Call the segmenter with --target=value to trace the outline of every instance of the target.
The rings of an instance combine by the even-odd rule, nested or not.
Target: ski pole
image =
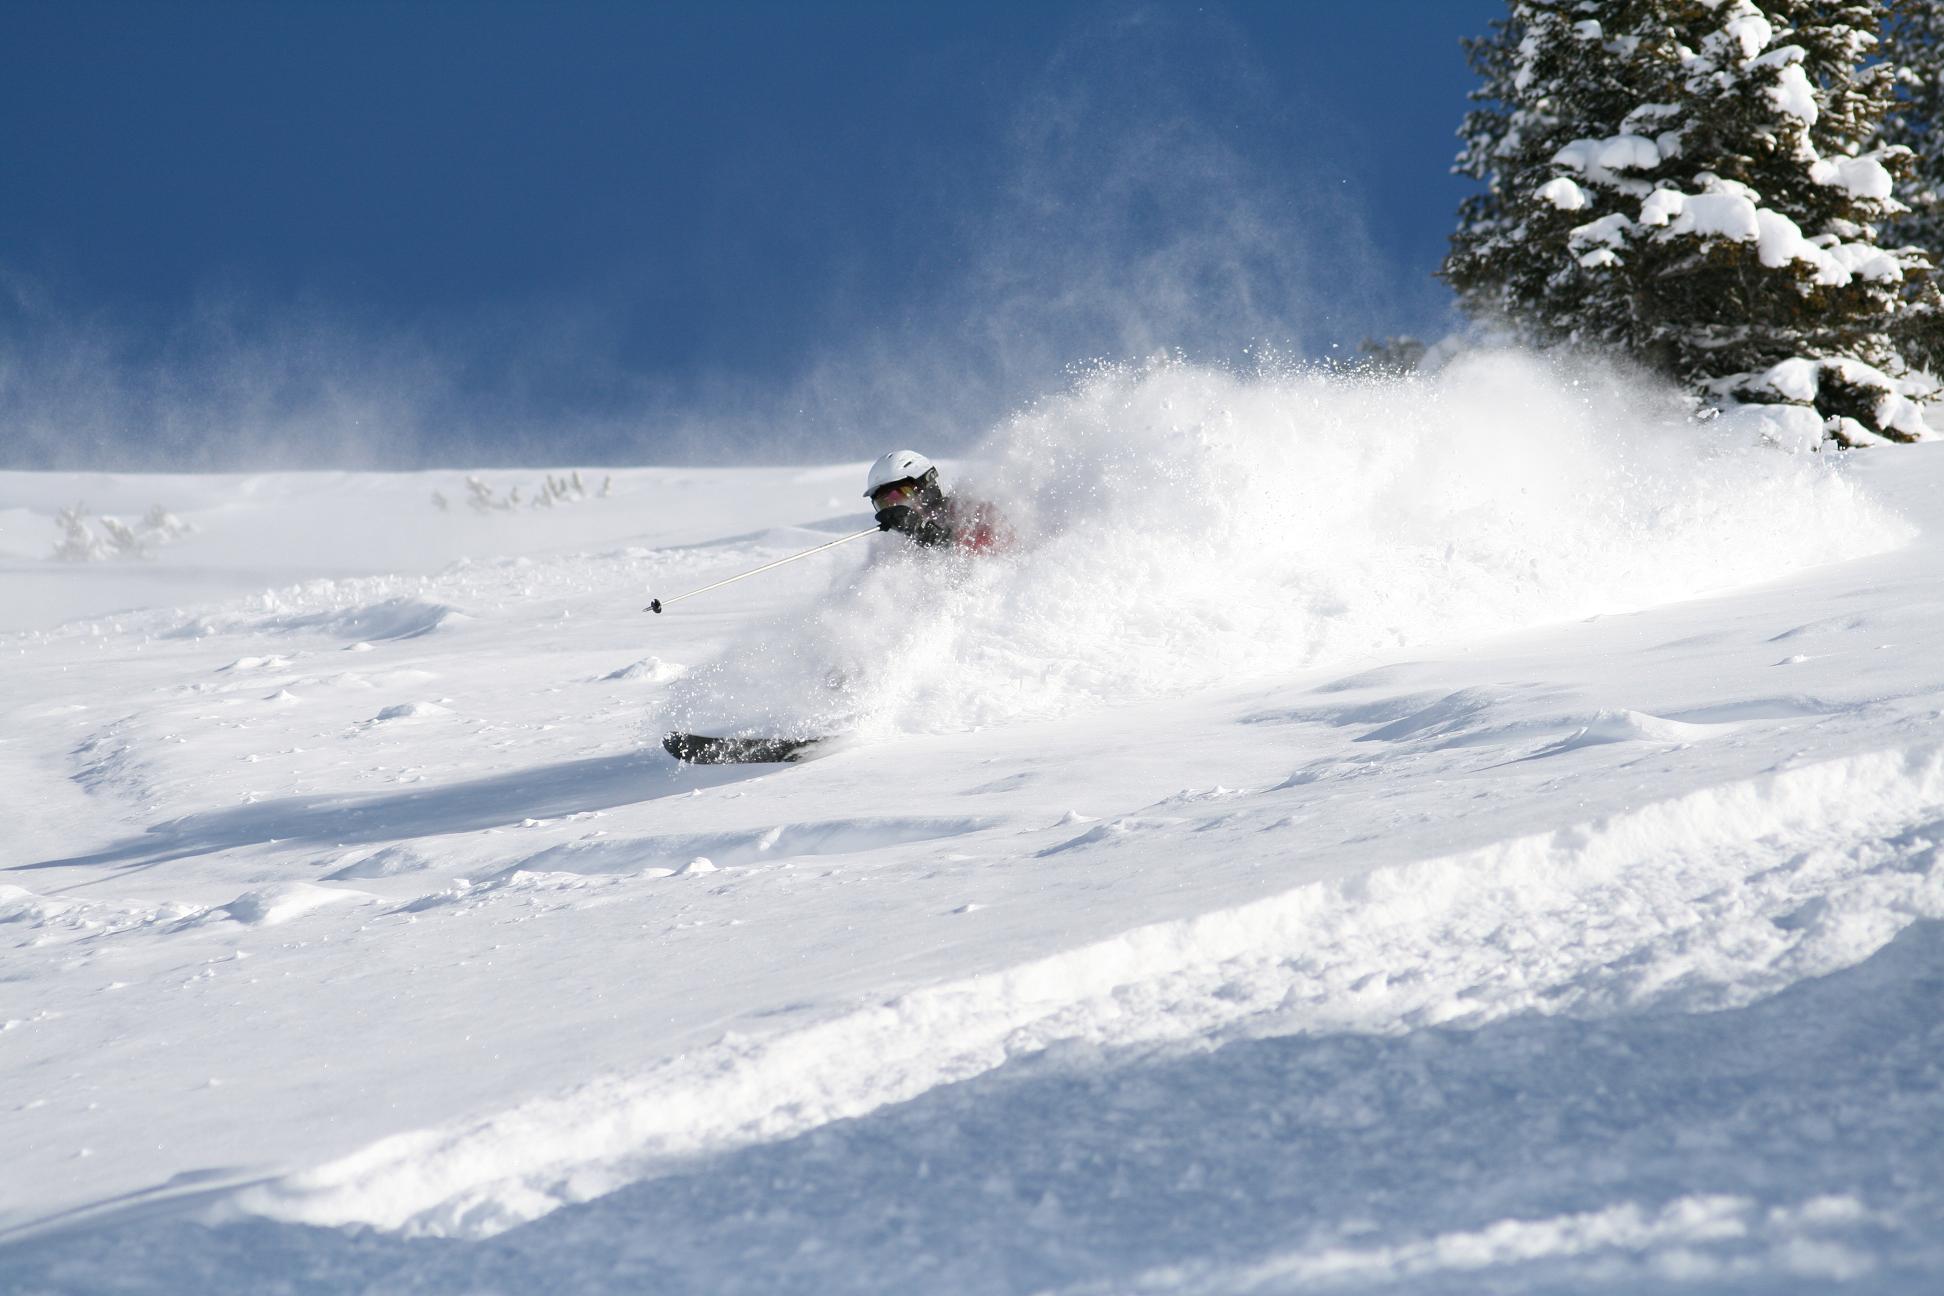
[[[666,600],[653,599],[646,610],[660,614],[665,606],[709,591],[828,549],[878,532],[880,528],[875,526],[793,555],[767,563],[752,569]]]

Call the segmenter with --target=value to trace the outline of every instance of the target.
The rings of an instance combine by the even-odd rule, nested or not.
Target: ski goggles
[[[916,482],[891,483],[881,487],[870,496],[875,508],[880,511],[901,505],[910,505],[916,501],[920,489]]]

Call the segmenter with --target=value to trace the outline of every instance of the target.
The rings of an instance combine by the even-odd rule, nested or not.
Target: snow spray
[[[996,428],[952,489],[995,501],[1022,537],[1016,551],[1000,559],[917,552],[890,539],[805,610],[774,624],[749,626],[733,650],[678,683],[660,720],[679,728],[794,734],[936,732],[1042,717],[1316,667],[1364,662],[1386,653],[1694,597],[1896,547],[1911,529],[1866,496],[1832,455],[1784,452],[1725,424],[1695,423],[1674,395],[1634,377],[1595,370],[1566,371],[1522,354],[1482,353],[1462,358],[1435,375],[1396,377],[1300,369],[1252,376],[1180,361],[1103,367]]]

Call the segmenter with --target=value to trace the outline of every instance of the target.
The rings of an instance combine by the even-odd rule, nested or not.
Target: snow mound
[[[397,845],[386,847],[340,867],[324,876],[326,880],[342,880],[390,877],[429,870],[434,865],[430,859],[407,846]]]
[[[304,612],[282,611],[253,616],[201,616],[166,633],[169,638],[201,638],[220,633],[255,632],[285,633],[290,632],[319,633],[352,641],[352,645],[416,638],[433,632],[455,618],[465,619],[450,606],[406,597],[396,597],[369,604]],[[265,604],[274,607],[280,601],[275,595],[265,595]]]
[[[1734,727],[1731,722],[1710,724],[1679,721],[1626,709],[1601,711],[1569,736],[1543,749],[1539,755],[1561,754],[1589,746],[1635,741],[1668,744],[1688,744],[1723,734]]]
[[[1176,361],[1102,370],[995,431],[979,457],[992,468],[954,486],[997,501],[1021,536],[1017,549],[998,560],[916,553],[892,539],[825,598],[674,684],[664,714],[671,728],[784,732],[940,732],[1076,711],[1589,615],[1630,611],[1776,578],[1808,566],[1884,552],[1910,539],[1913,529],[1862,493],[1835,458],[1782,452],[1736,428],[1693,424],[1667,395],[1601,372],[1569,374],[1515,354],[1466,357],[1436,376],[1395,379],[1300,371],[1252,377]]]
[[[17,886],[0,884],[0,924],[19,923],[28,928],[35,928],[73,908],[72,903],[41,895]]]
[[[367,901],[372,898],[364,892],[323,887],[308,883],[296,882],[275,885],[247,892],[214,911],[246,925],[257,926],[276,926],[317,909],[336,904]]]
[[[233,673],[264,670],[281,669],[290,665],[290,658],[274,655],[248,656],[241,657],[218,669],[218,673]]]
[[[415,687],[438,678],[435,672],[419,669],[400,669],[373,673],[346,671],[299,680],[301,684],[327,687],[334,690],[362,692],[381,687],[398,688]]]
[[[1431,700],[1405,697],[1367,705],[1308,707],[1260,713],[1247,717],[1250,723],[1314,722],[1338,725],[1378,724],[1355,738],[1360,743],[1410,744],[1432,750],[1509,743],[1530,736],[1551,736],[1563,725],[1573,725],[1572,732],[1541,750],[1540,755],[1561,754],[1584,747],[1621,742],[1687,745],[1735,732],[1740,721],[1756,715],[1708,710],[1680,717],[1663,717],[1625,708],[1508,718],[1506,711],[1555,695],[1555,689],[1471,687]],[[1814,702],[1776,699],[1756,704],[1754,711],[1768,718],[1788,718],[1817,713]]]
[[[369,642],[416,638],[436,630],[454,615],[454,610],[446,605],[407,598],[393,598],[371,605],[274,619],[263,628],[318,631],[354,641]]]
[[[1777,404],[1736,405],[1723,413],[1721,421],[1746,436],[1749,441],[1771,444],[1781,449],[1799,453],[1816,449],[1828,437],[1823,418],[1816,410],[1805,405]],[[1785,373],[1774,377],[1777,390],[1798,390],[1796,375]]]
[[[380,710],[374,718],[374,722],[385,722],[403,719],[428,718],[451,714],[449,709],[435,703],[427,702],[414,702],[388,706]]]
[[[991,828],[993,821],[979,818],[864,818],[785,824],[715,833],[593,839],[561,844],[522,859],[502,872],[547,871],[581,874],[632,874],[655,868],[677,869],[699,857],[706,857],[718,868],[812,856],[852,854],[976,833]]]
[[[686,673],[686,667],[651,656],[609,673],[601,677],[603,682],[640,681],[658,684],[671,682]]]

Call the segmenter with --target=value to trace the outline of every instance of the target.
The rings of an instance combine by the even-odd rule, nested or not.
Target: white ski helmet
[[[901,481],[921,479],[934,470],[933,464],[923,455],[909,449],[890,452],[877,460],[871,467],[867,479],[866,498],[874,495],[881,487]]]

